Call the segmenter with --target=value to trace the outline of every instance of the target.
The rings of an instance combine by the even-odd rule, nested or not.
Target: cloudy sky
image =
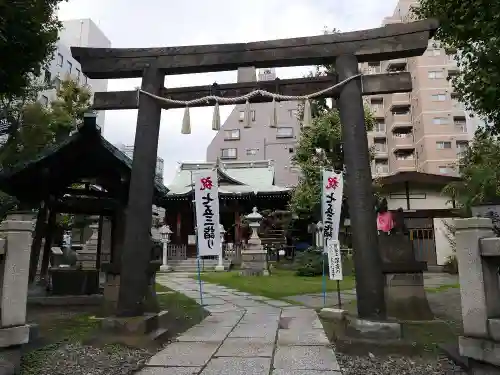
[[[384,17],[392,14],[398,0],[204,0],[185,0],[181,1],[167,0],[70,0],[60,6],[59,19],[91,18],[101,29],[111,41],[113,47],[151,47],[244,42],[322,34],[324,27],[347,31],[378,27]],[[179,110],[163,111],[158,149],[158,153],[165,161],[165,183],[173,178],[179,161],[200,161],[205,159],[205,150],[215,133],[211,130],[212,107],[191,109],[192,135],[180,135],[183,111]],[[113,143],[134,144],[137,110],[124,111],[107,111],[105,126],[105,137]],[[164,85],[171,87],[206,85],[214,83],[230,83],[236,81],[236,72],[168,76]],[[140,85],[140,80],[111,80],[107,90],[128,90]],[[300,77],[308,71],[308,67],[278,69],[279,78]],[[226,106],[221,109],[222,120],[227,116],[232,107]]]

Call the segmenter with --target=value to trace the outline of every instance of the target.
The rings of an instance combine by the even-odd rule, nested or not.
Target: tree
[[[57,143],[66,138],[79,122],[83,121],[84,113],[89,110],[90,106],[91,93],[87,87],[81,86],[75,81],[69,79],[62,82],[57,92],[57,97],[48,108],[37,102],[34,94],[27,97],[9,102],[2,108],[14,130],[9,131],[7,141],[0,150],[0,165],[4,167],[11,166],[22,161],[27,161],[33,158],[43,149]],[[33,92],[40,87],[35,84],[28,88],[26,92]]]
[[[454,198],[463,209],[468,213],[471,207],[478,204],[498,202],[500,199],[500,172],[498,169],[500,162],[500,141],[498,137],[484,130],[477,132],[469,147],[465,150],[458,162],[458,166],[461,176],[461,180],[449,184],[443,189],[443,193]]]
[[[56,11],[59,3],[67,0],[2,0],[0,4],[0,57],[0,96],[4,97],[19,96],[25,87],[29,85],[31,76],[39,76],[41,69],[53,53],[58,37],[58,33],[62,25],[57,18]]]
[[[300,167],[302,175],[297,186],[294,190],[292,195],[291,204],[292,211],[302,217],[306,217],[311,218],[317,216],[320,211],[321,199],[321,169],[324,167],[336,170],[342,170],[344,165],[342,146],[342,137],[341,124],[338,110],[329,108],[313,119],[313,122],[310,127],[303,128],[301,133],[293,160]],[[365,110],[365,123],[368,131],[372,129],[375,121],[369,110]]]
[[[440,26],[435,36],[448,50],[457,51],[456,58],[460,72],[452,81],[460,101],[464,102],[469,110],[473,110],[494,125],[489,129],[497,133],[500,129],[500,82],[500,39],[498,35],[500,28],[500,2],[485,0],[420,0],[420,6],[413,9],[414,14],[419,18],[435,18],[440,22]]]

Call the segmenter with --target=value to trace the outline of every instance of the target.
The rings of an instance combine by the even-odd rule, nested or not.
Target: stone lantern
[[[172,233],[173,233],[168,225],[163,225],[159,230],[160,236],[160,240],[162,243],[163,249],[162,264],[160,267],[160,271],[164,272],[168,272],[171,271],[171,267],[168,264],[168,245],[170,242],[170,237]]]
[[[247,245],[242,251],[242,264],[241,266],[242,270],[241,274],[245,276],[254,275],[269,275],[267,267],[267,252],[263,249],[261,241],[257,232],[263,218],[261,214],[259,214],[256,207],[254,207],[251,213],[244,218],[248,221],[252,232]]]

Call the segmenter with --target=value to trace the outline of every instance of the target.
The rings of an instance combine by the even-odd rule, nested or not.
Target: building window
[[[59,77],[56,77],[54,80],[54,87],[56,90],[60,90],[61,85],[61,81]]]
[[[240,138],[240,130],[238,129],[232,129],[230,130],[226,130],[224,134],[224,139],[227,140],[239,140]]]
[[[446,94],[435,94],[431,96],[432,100],[435,101],[445,101],[446,99]]]
[[[383,111],[384,107],[384,105],[383,98],[372,98],[370,101],[371,107],[374,112],[381,111]]]
[[[289,149],[288,147],[289,154],[293,154],[295,150],[293,149],[295,148],[291,147]]]
[[[77,82],[79,83],[80,81],[81,73],[80,69],[76,68],[76,74]]]
[[[368,65],[367,73],[370,74],[377,74],[381,72],[380,62],[369,62]]]
[[[258,149],[256,148],[251,148],[246,150],[246,155],[249,156],[253,156],[257,155],[258,151]]]
[[[444,72],[442,71],[429,71],[428,74],[428,78],[431,79],[443,79],[444,77]]]
[[[84,81],[84,85],[87,85],[88,84],[88,80],[87,76],[84,75],[83,79]]]
[[[439,141],[435,143],[437,144],[436,145],[437,149],[451,149],[451,142],[449,141]]]
[[[433,56],[440,56],[441,54],[441,49],[429,49],[428,51],[428,55]]]
[[[245,111],[239,111],[239,122],[244,122],[245,120]],[[251,110],[250,113],[250,115],[251,121],[255,121],[255,110]]]
[[[289,112],[289,116],[292,118],[298,118],[298,110],[296,109],[292,109],[287,112]]]
[[[464,117],[454,117],[454,121],[455,131],[462,133],[467,133],[467,129],[466,118]]]
[[[72,73],[72,69],[73,65],[70,61],[67,61],[67,63],[68,69],[67,67],[68,74],[71,74]]]
[[[235,159],[237,156],[237,149],[235,148],[228,148],[224,149],[221,149],[221,158],[228,159]]]
[[[375,171],[374,169],[375,174],[388,174],[389,172],[389,166],[387,161],[377,161],[375,164]]]
[[[276,137],[279,138],[292,138],[293,136],[293,128],[291,127],[278,127]]]
[[[449,123],[449,122],[448,118],[442,117],[435,117],[437,118],[433,118],[433,124],[436,125],[448,125]]]
[[[42,95],[40,99],[41,104],[44,106],[48,106],[48,97],[44,95]]]
[[[409,109],[408,108],[404,108],[398,107],[392,110],[393,115],[409,115],[410,113]]]
[[[57,66],[62,67],[63,65],[63,61],[64,59],[62,54],[58,53],[57,60]]]
[[[386,125],[384,121],[378,121],[376,122],[375,123],[373,129],[374,132],[386,132]]]

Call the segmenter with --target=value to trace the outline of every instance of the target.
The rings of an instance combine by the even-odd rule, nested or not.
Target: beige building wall
[[[411,73],[414,91],[408,93],[365,97],[366,103],[374,112],[378,122],[376,129],[369,134],[369,141],[375,151],[375,159],[372,166],[373,176],[382,176],[403,171],[414,171],[437,174],[450,175],[457,175],[456,163],[459,155],[467,145],[480,121],[465,110],[464,105],[458,102],[455,98],[449,77],[459,71],[452,51],[446,51],[438,41],[430,40],[428,48],[423,56],[412,58],[361,64],[360,69],[365,74],[371,74],[406,71]],[[419,3],[414,0],[400,0],[392,16],[385,18],[383,24],[406,22],[411,21],[411,6]]]

